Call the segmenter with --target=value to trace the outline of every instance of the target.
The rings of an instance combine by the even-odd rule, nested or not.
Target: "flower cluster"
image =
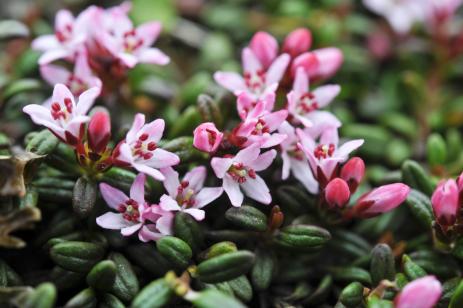
[[[349,154],[363,144],[363,140],[353,140],[339,144],[338,129],[342,124],[337,117],[328,111],[322,109],[332,102],[340,92],[340,86],[335,84],[323,85],[313,89],[309,88],[309,83],[322,80],[334,74],[342,62],[342,53],[333,47],[308,52],[311,44],[311,33],[306,29],[298,29],[286,36],[280,55],[277,40],[268,33],[260,32],[254,35],[249,45],[242,50],[243,75],[233,72],[218,72],[214,74],[215,81],[236,95],[237,112],[242,121],[229,132],[220,132],[213,123],[204,123],[197,127],[194,133],[194,144],[199,150],[209,153],[212,158],[211,164],[216,176],[223,181],[223,187],[233,206],[241,206],[245,196],[264,204],[271,204],[272,198],[269,189],[264,180],[256,173],[268,168],[279,153],[282,160],[282,179],[287,180],[291,174],[312,194],[320,194],[321,203],[326,204],[328,208],[342,209],[349,201],[363,177],[365,167],[361,158],[354,158],[341,167],[349,159]],[[346,211],[346,217],[356,216],[371,217],[392,209],[401,204],[408,194],[409,188],[405,184],[397,183],[378,188],[362,196],[354,207]],[[286,93],[286,104],[281,110],[274,110],[278,91]]]
[[[460,0],[405,0],[401,1],[389,0],[363,0],[364,5],[372,11],[385,17],[396,33],[405,34],[409,32],[415,23],[425,23],[430,30],[433,31],[439,27],[446,24],[453,16],[458,8],[463,2]]]
[[[141,241],[155,240],[171,233],[173,214],[180,211],[190,215],[199,221],[205,218],[203,207],[226,193],[232,206],[239,207],[243,204],[245,196],[262,204],[272,204],[272,194],[262,174],[279,156],[282,162],[281,179],[286,180],[292,175],[312,194],[318,194],[322,208],[344,213],[343,218],[371,217],[393,209],[405,199],[409,191],[408,186],[398,183],[379,187],[360,197],[354,207],[346,207],[363,178],[365,167],[362,159],[357,157],[349,160],[349,155],[363,144],[363,140],[339,141],[338,131],[342,124],[336,116],[324,109],[341,91],[340,85],[330,84],[312,88],[309,84],[326,79],[335,73],[342,63],[342,54],[336,47],[310,51],[311,33],[306,29],[298,29],[289,34],[280,50],[276,39],[266,32],[256,33],[250,43],[242,52],[243,76],[233,72],[218,72],[213,76],[219,84],[232,91],[236,98],[237,112],[241,121],[230,131],[220,132],[213,122],[202,123],[194,131],[193,146],[211,156],[210,164],[217,179],[222,181],[221,187],[203,187],[207,176],[207,166],[196,166],[179,179],[179,173],[171,167],[180,164],[180,157],[160,147],[160,143],[165,127],[164,119],[156,119],[147,123],[144,114],[136,114],[131,127],[124,138],[112,148],[110,115],[105,111],[95,111],[91,118],[87,114],[100,92],[101,81],[93,76],[90,67],[99,73],[102,67],[100,61],[125,69],[132,67],[138,62],[165,64],[169,59],[150,46],[161,29],[158,23],[144,24],[135,29],[127,16],[128,5],[107,9],[92,7],[83,12],[75,19],[67,12],[60,12],[57,16],[55,35],[38,38],[33,46],[48,46],[40,60],[42,72],[50,83],[56,83],[52,97],[46,105],[27,105],[24,110],[36,124],[44,125],[61,140],[75,149],[77,160],[90,176],[104,172],[113,166],[135,169],[139,174],[133,183],[129,198],[121,191],[104,183],[100,183],[100,191],[107,204],[119,213],[109,212],[97,218],[98,225],[110,229],[120,229],[124,237],[137,232]],[[146,175],[163,182],[166,191],[155,205],[145,201],[144,189]],[[75,69],[73,73],[47,63],[59,59],[75,61]],[[276,101],[279,91],[285,98],[284,108],[276,109]],[[88,25],[89,18],[99,23],[98,31],[90,29]],[[60,83],[65,79],[78,83]],[[109,31],[109,25],[115,26]],[[108,72],[113,73],[114,66]]]
[[[108,9],[104,9],[96,6],[91,6],[75,17],[67,10],[60,10],[55,17],[55,30],[54,34],[40,36],[32,42],[32,48],[43,52],[39,60],[41,76],[53,86],[59,83],[65,84],[76,97],[91,87],[102,88],[102,79],[106,89],[111,83],[124,77],[128,69],[132,68],[138,63],[148,63],[160,65],[166,65],[170,58],[158,49],[150,46],[155,42],[161,31],[161,24],[157,22],[148,22],[135,28],[128,15],[131,7],[130,3],[124,3],[119,6]],[[70,71],[63,67],[51,63],[58,60],[64,60],[74,65],[74,69]]]

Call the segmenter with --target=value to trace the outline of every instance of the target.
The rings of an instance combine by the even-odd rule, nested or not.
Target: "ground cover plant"
[[[208,1],[204,0],[62,1],[20,1],[5,1],[0,4],[0,252],[0,306],[5,307],[281,307],[463,307],[462,259],[463,151],[462,136],[463,19],[460,13],[461,0]]]

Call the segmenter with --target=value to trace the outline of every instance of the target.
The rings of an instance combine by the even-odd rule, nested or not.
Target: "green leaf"
[[[409,208],[415,218],[424,226],[428,228],[431,228],[434,217],[432,206],[431,202],[428,196],[417,190],[412,189],[406,199],[406,204]]]
[[[427,155],[428,163],[432,166],[437,166],[442,165],[446,162],[447,156],[447,147],[445,141],[440,134],[434,133],[429,136],[427,142]]]
[[[373,248],[371,255],[370,272],[372,280],[373,286],[377,286],[382,280],[386,279],[393,282],[395,275],[395,264],[394,257],[390,248],[387,244],[378,244]]]
[[[186,242],[178,238],[171,236],[165,236],[157,241],[156,244],[158,251],[169,261],[176,267],[180,269],[185,269],[189,264],[191,260],[193,254],[191,249]]]
[[[268,226],[267,216],[259,210],[254,207],[244,205],[240,207],[233,207],[229,209],[225,212],[225,217],[230,221],[237,226],[247,230],[263,232],[267,230]]]
[[[244,250],[242,251],[232,252],[209,259],[200,263],[197,268],[197,275],[200,280],[207,283],[216,283],[233,279],[248,272],[253,265],[255,257],[253,253]]]
[[[160,21],[167,31],[171,31],[175,25],[177,18],[177,14],[175,6],[173,1],[167,0],[158,0],[154,1],[150,0],[133,0],[130,15],[137,26],[146,22],[155,21]]]
[[[1,20],[0,23],[0,41],[13,38],[22,37],[28,37],[29,35],[29,30],[27,26],[20,22],[16,20]]]
[[[340,295],[339,299],[341,303],[347,307],[356,307],[360,305],[362,303],[363,299],[363,292],[364,288],[362,284],[358,282],[352,282],[343,289]]]
[[[274,241],[277,245],[283,248],[291,249],[297,251],[311,251],[319,249],[331,239],[330,233],[326,230],[322,228],[316,226],[304,225],[290,225],[280,230],[280,232],[275,236]]]
[[[216,308],[219,303],[221,308],[245,308],[245,306],[237,300],[232,297],[225,294],[217,290],[212,289],[208,289],[197,294],[199,295],[196,299],[192,300],[194,306],[198,308]]]
[[[95,205],[98,192],[98,187],[96,182],[87,178],[83,176],[76,181],[73,190],[72,204],[74,212],[81,218],[88,217],[91,213]]]
[[[95,289],[102,290],[106,290],[104,291],[110,290],[115,280],[116,276],[116,266],[114,262],[109,260],[105,260],[96,264],[91,270],[88,274],[86,279],[89,286]]]
[[[57,294],[55,286],[51,283],[42,283],[28,296],[23,306],[21,307],[28,308],[50,308],[54,307],[54,304],[56,300]]]
[[[111,292],[124,302],[128,302],[135,297],[139,290],[139,283],[137,277],[134,272],[132,267],[128,260],[120,253],[111,253],[108,258],[115,263],[117,270],[115,280],[111,288]]]
[[[96,263],[102,259],[105,251],[101,245],[93,243],[74,241],[68,241],[66,242],[58,243],[51,248],[50,255],[53,261],[58,265],[66,269],[77,272],[88,272]]]
[[[141,290],[132,303],[131,308],[150,308],[165,307],[174,294],[173,290],[170,287],[165,280],[166,279],[161,278],[150,283]]]

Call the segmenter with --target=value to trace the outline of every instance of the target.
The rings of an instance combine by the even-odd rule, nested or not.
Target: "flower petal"
[[[250,48],[247,47],[242,50],[242,63],[244,71],[244,72],[248,73],[252,73],[256,72],[261,69],[262,69],[262,66],[260,62],[256,56]]]
[[[58,48],[56,49],[52,49],[47,51],[39,58],[38,63],[40,65],[44,65],[52,62],[56,60],[66,58],[72,56],[73,52],[62,48]]]
[[[47,35],[43,35],[38,37],[32,41],[31,45],[32,49],[42,51],[60,49],[61,45],[54,34],[51,34]]]
[[[195,205],[193,205],[197,208],[201,208],[210,203],[219,197],[223,192],[223,188],[221,187],[206,187],[202,189],[201,189],[197,195],[195,197]]]
[[[290,158],[291,162],[291,169],[292,173],[296,179],[300,181],[303,185],[310,193],[314,194],[318,193],[318,183],[314,177],[308,162],[305,160],[301,160]]]
[[[130,192],[130,197],[136,201],[140,204],[144,204],[145,202],[145,197],[144,192],[145,190],[144,183],[145,185],[146,175],[142,173],[137,175],[131,187]]]
[[[151,141],[158,142],[162,137],[164,131],[165,125],[165,123],[163,119],[157,119],[153,121],[149,123],[148,123],[142,127],[141,128],[136,135],[137,139],[143,134],[148,134],[148,139]]]
[[[134,118],[133,124],[132,125],[126,136],[126,141],[130,143],[136,139],[136,136],[139,131],[143,126],[145,122],[145,115],[141,113],[137,113]]]
[[[148,166],[152,167],[157,169],[172,166],[178,164],[180,161],[179,157],[176,154],[172,153],[160,148],[156,148],[152,153],[153,153],[153,157],[145,161]]]
[[[164,175],[158,170],[154,168],[148,166],[141,163],[137,163],[133,162],[132,165],[132,167],[136,169],[138,171],[146,174],[150,176],[159,181],[164,181],[165,179]]]
[[[117,210],[120,204],[122,204],[126,202],[129,198],[121,191],[105,183],[101,183],[99,186],[101,194],[103,198],[109,207],[110,207]]]
[[[193,217],[196,221],[200,221],[204,219],[205,217],[205,211],[200,209],[192,208],[188,209],[182,211],[186,213],[187,213]]]
[[[326,106],[340,93],[341,89],[342,88],[338,85],[326,85],[319,87],[313,91],[313,95],[315,96],[315,101],[316,99],[319,108],[322,108]]]
[[[242,77],[237,73],[233,72],[219,72],[221,71],[214,73],[214,79],[218,84],[227,89],[230,91],[234,92],[236,94],[245,90],[246,86],[244,81]]]
[[[189,188],[193,189],[196,193],[197,192],[203,187],[207,174],[206,168],[203,166],[199,166],[194,168],[193,169],[184,175],[183,181],[187,181],[189,184]]]
[[[164,195],[161,196],[159,206],[165,211],[180,211],[181,209],[181,208],[177,202],[176,200],[169,196],[164,194]]]
[[[60,66],[54,65],[44,65],[40,66],[40,71],[42,78],[46,80],[49,84],[53,86],[58,83],[63,83],[67,82],[71,74],[69,71]]]
[[[277,154],[277,150],[272,149],[258,156],[258,158],[249,165],[256,171],[261,171],[267,169],[271,164],[275,158]]]
[[[240,207],[242,205],[244,197],[243,193],[241,192],[239,184],[232,179],[229,175],[225,175],[223,179],[223,187],[228,196],[230,200],[232,205],[236,207]]]
[[[147,22],[142,24],[136,28],[136,32],[137,36],[143,39],[143,46],[147,46],[146,47],[150,46],[155,42],[159,35],[162,29],[162,24],[159,22],[156,21],[152,22]]]
[[[139,224],[132,225],[121,229],[121,234],[124,236],[129,236],[133,234],[139,230],[143,225],[142,223],[137,223]]]
[[[76,114],[79,115],[85,115],[93,104],[95,100],[99,95],[101,91],[101,89],[97,87],[92,87],[84,92],[79,96],[78,101],[76,108]]]
[[[228,170],[231,166],[233,163],[233,159],[229,158],[225,158],[215,157],[211,159],[211,164],[213,171],[214,169],[215,175],[219,178],[223,178]]]
[[[120,229],[128,227],[132,225],[133,224],[124,219],[120,213],[119,213],[108,212],[96,218],[96,223],[101,227],[107,229],[114,229],[112,230]]]
[[[242,150],[237,153],[233,160],[235,162],[243,163],[246,167],[250,165],[258,158],[260,151],[260,149],[259,144],[253,144]]]
[[[168,193],[171,197],[176,198],[178,193],[178,188],[180,185],[179,178],[179,174],[174,169],[170,167],[165,167],[167,168],[163,168],[159,171],[164,175],[165,179],[163,182],[163,184]]]
[[[344,159],[347,159],[350,153],[360,147],[364,142],[364,140],[363,139],[359,139],[357,140],[353,140],[345,143],[340,147],[337,150],[335,154],[335,156],[337,156]]]
[[[159,232],[154,224],[150,224],[148,225],[144,225],[140,230],[138,234],[139,239],[143,242],[156,241],[164,236],[164,235]]]
[[[268,70],[266,76],[266,85],[270,85],[274,83],[279,83],[285,72],[288,65],[290,61],[290,56],[287,54],[283,54],[276,58],[275,60],[271,65]]]
[[[263,179],[257,174],[255,179],[248,177],[246,178],[246,182],[240,184],[244,191],[247,196],[261,203],[266,204],[271,204],[272,198],[270,194],[269,189]]]
[[[170,62],[170,58],[164,53],[160,50],[156,48],[146,48],[141,50],[137,53],[138,61],[138,62],[142,63],[146,63],[160,65],[165,65],[169,63]]]

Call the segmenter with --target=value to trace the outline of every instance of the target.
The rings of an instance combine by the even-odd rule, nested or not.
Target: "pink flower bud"
[[[106,148],[109,141],[111,137],[111,124],[109,115],[106,112],[100,111],[94,114],[91,119],[88,125],[87,134],[88,144],[91,150],[95,153],[99,153],[103,152]]]
[[[407,308],[411,307],[428,308],[432,308],[438,301],[442,293],[442,287],[440,282],[433,276],[426,276],[415,280],[407,284],[403,289],[396,297],[394,301],[396,308]]]
[[[249,46],[264,67],[265,68],[269,67],[270,65],[276,57],[278,52],[278,44],[275,38],[271,35],[269,33],[260,31],[255,34],[251,40]]]
[[[358,186],[362,179],[365,173],[365,165],[362,159],[358,157],[353,157],[343,166],[341,170],[340,177],[347,182],[351,193],[353,193],[357,190]]]
[[[345,206],[349,200],[350,196],[350,193],[348,185],[343,179],[339,178],[335,178],[328,183],[325,189],[325,199],[328,204],[330,208],[341,208]]]
[[[293,58],[294,58],[301,54],[305,52],[310,48],[312,41],[312,35],[309,29],[303,28],[298,28],[287,35],[284,41],[283,46],[283,52],[287,53]]]
[[[292,64],[291,67],[291,76],[294,77],[296,73],[297,68],[300,67],[304,68],[305,71],[311,79],[312,77],[316,75],[319,70],[319,67],[320,63],[318,57],[312,52],[306,52],[301,54],[294,59]]]
[[[443,226],[450,226],[454,224],[456,220],[456,216],[459,209],[459,191],[456,180],[450,179],[449,180],[440,182],[433,194],[431,200],[435,217],[438,223]]]
[[[373,217],[392,210],[399,206],[407,197],[410,190],[409,186],[401,183],[395,183],[378,187],[360,197],[356,205],[352,208],[351,213],[354,216],[365,218]]]
[[[205,152],[211,153],[216,151],[221,142],[223,137],[223,133],[218,130],[212,122],[208,122],[200,125],[194,130],[194,136],[193,145],[198,149]]]
[[[337,48],[325,48],[321,49],[313,50],[313,53],[317,59],[319,63],[318,68],[315,74],[311,75],[311,78],[318,80],[325,79],[330,77],[334,75],[343,63],[343,55],[341,50]]]

